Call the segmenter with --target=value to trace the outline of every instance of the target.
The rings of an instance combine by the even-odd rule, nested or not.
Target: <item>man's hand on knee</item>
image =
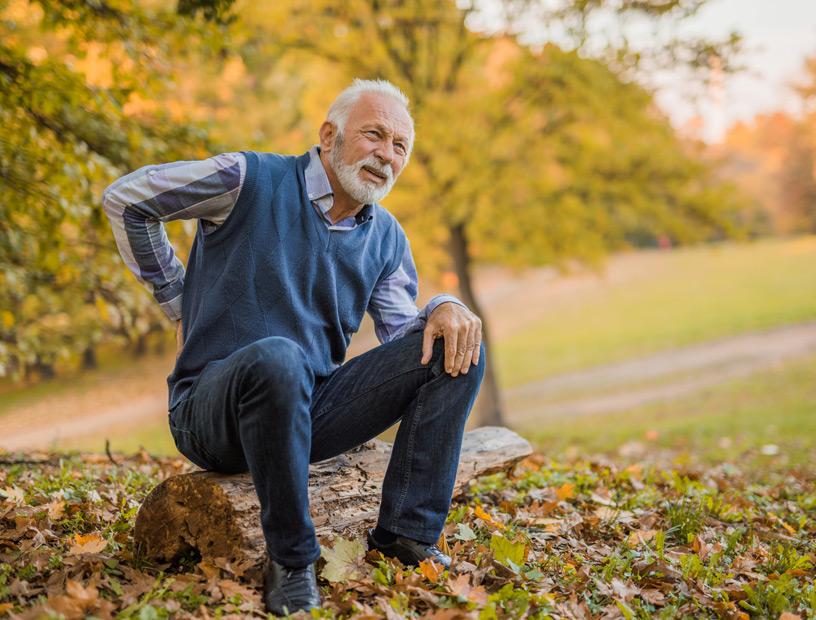
[[[455,377],[460,373],[467,374],[471,364],[477,365],[480,357],[480,349],[482,334],[482,322],[478,317],[463,306],[452,302],[446,302],[439,305],[429,316],[424,332],[422,364],[427,364],[432,358],[434,339],[444,338],[445,348],[445,371]]]

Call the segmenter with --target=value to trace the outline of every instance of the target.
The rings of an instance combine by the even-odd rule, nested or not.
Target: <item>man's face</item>
[[[330,156],[330,163],[343,189],[353,199],[363,205],[381,201],[388,193],[407,162],[409,153],[412,128],[410,119],[405,109],[396,101],[388,97],[372,94],[365,94],[357,101],[346,122],[344,134],[335,137]]]

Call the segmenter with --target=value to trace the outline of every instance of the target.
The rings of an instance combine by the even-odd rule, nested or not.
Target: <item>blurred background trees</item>
[[[667,36],[633,45],[624,28],[634,20],[667,30],[693,13],[702,2],[687,0],[566,2],[549,11],[539,2],[470,3],[429,0],[280,1],[275,3],[204,0],[129,2],[0,0],[0,80],[0,210],[0,369],[21,375],[31,368],[47,369],[58,358],[73,357],[91,363],[94,345],[116,338],[139,343],[146,333],[166,325],[158,309],[122,268],[98,201],[102,188],[117,177],[144,164],[245,149],[300,153],[313,144],[329,103],[353,77],[382,77],[397,83],[411,99],[418,135],[412,162],[385,203],[406,226],[420,271],[431,278],[452,271],[465,303],[480,310],[471,280],[474,263],[495,263],[513,266],[599,264],[607,253],[624,248],[702,242],[766,229],[769,216],[739,200],[726,182],[737,178],[702,155],[702,145],[680,141],[637,78],[645,71],[676,62],[704,74],[714,58],[729,71],[738,37],[717,43]],[[493,377],[484,389],[482,421],[501,422],[501,406]],[[177,225],[172,231],[183,259],[192,229]],[[814,130],[807,140],[803,132],[790,131],[813,164]],[[807,196],[807,162],[799,157],[800,193]],[[807,227],[805,210],[793,227]]]
[[[197,30],[190,20],[179,17],[173,8],[150,10],[128,3],[1,1],[0,7],[0,267],[0,371],[20,376],[32,368],[49,377],[56,359],[79,355],[88,367],[95,363],[94,346],[115,336],[135,341],[161,322],[160,314],[148,298],[132,286],[132,279],[123,273],[99,199],[101,190],[116,176],[157,159],[203,157],[209,153],[205,130],[190,123],[183,110],[157,106],[151,101],[152,93],[163,89],[171,74],[168,53],[176,54],[192,35],[210,36],[211,28]]]
[[[736,183],[752,200],[746,210],[746,219],[757,233],[770,234],[816,233],[816,56],[808,59],[805,64],[805,79],[796,89],[802,101],[803,114],[798,118],[784,112],[757,116],[750,124],[740,123],[731,128],[722,144],[713,149],[712,158],[720,164],[720,177]]]

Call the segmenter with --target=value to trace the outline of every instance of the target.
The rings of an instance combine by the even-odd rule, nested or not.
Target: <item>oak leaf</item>
[[[560,501],[564,501],[570,499],[574,497],[574,484],[570,483],[566,483],[559,487],[553,487],[559,502]]]
[[[628,603],[637,595],[640,593],[640,589],[630,579],[625,582],[618,578],[613,578],[611,584],[611,588],[613,596],[616,600]]]
[[[77,555],[89,553],[99,553],[107,547],[108,542],[96,534],[90,534],[85,537],[75,533],[73,541],[69,541],[69,545],[68,555]]]
[[[426,558],[420,562],[419,567],[422,574],[430,581],[434,584],[436,584],[441,576],[442,571],[438,565],[429,558]]]
[[[0,490],[0,494],[6,497],[7,501],[15,504],[19,504],[23,503],[24,499],[24,493],[22,489],[14,486],[8,487],[2,490]]]
[[[455,580],[450,578],[447,583],[449,591],[455,596],[466,599],[477,604],[477,606],[482,607],[486,605],[488,601],[488,594],[483,586],[478,586],[474,587],[469,584],[469,575],[459,575]]]
[[[57,613],[63,615],[66,620],[78,620],[92,614],[87,613],[95,606],[98,599],[98,591],[93,585],[86,588],[78,581],[68,580],[65,585],[65,594],[58,595],[51,598],[47,601],[47,605]]]
[[[65,516],[65,500],[56,500],[51,502],[47,505],[48,509],[49,518],[53,521],[57,521],[63,519]]]
[[[503,524],[493,519],[493,518],[489,513],[485,512],[481,506],[478,505],[474,507],[474,515],[479,518],[491,524],[496,526],[501,529],[506,528]]]
[[[468,541],[476,539],[476,535],[473,531],[468,525],[460,522],[457,526],[457,533],[454,534],[454,536],[457,540],[464,541]]]

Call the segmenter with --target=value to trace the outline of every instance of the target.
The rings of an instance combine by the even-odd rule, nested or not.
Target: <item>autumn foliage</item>
[[[512,474],[481,479],[451,511],[441,542],[454,557],[454,572],[442,572],[429,562],[412,569],[367,550],[361,542],[345,537],[322,541],[323,556],[317,568],[324,601],[321,618],[410,618],[483,620],[513,618],[700,618],[799,617],[816,611],[814,535],[816,484],[813,472],[776,467],[745,472],[733,462],[703,468],[670,451],[645,453],[639,462],[622,463],[602,455],[557,464],[536,453]],[[244,575],[245,567],[218,560],[210,564],[190,555],[178,565],[154,564],[133,549],[132,524],[141,500],[158,481],[192,468],[185,460],[153,458],[145,453],[129,457],[75,456],[29,455],[25,461],[6,458],[0,469],[0,617],[33,619],[53,612],[71,620],[88,616],[119,619],[263,617],[259,586]]]

